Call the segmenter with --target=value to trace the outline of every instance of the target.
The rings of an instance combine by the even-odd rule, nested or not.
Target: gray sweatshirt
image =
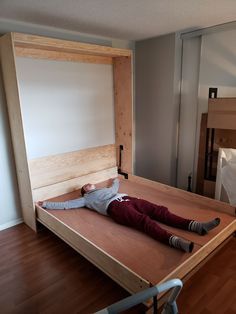
[[[119,180],[116,178],[113,182],[112,186],[108,188],[106,188],[96,189],[84,194],[84,197],[64,202],[49,202],[47,201],[43,202],[43,203],[42,207],[48,209],[71,209],[75,208],[86,207],[94,210],[104,215],[107,215],[107,209],[109,205],[112,201],[123,197],[127,195],[128,194],[122,194],[118,193],[119,187]]]

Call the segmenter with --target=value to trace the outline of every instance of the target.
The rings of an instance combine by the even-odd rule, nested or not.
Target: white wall
[[[113,70],[111,64],[95,64],[45,60],[37,60],[29,58],[17,58],[17,72],[20,96],[22,107],[22,114],[26,144],[27,153],[29,159],[68,152],[86,148],[100,146],[115,143],[114,97],[113,92]]]
[[[0,79],[0,153],[0,173],[1,177],[0,184],[0,230],[8,227],[22,221],[22,216],[20,207],[19,194],[17,184],[13,153],[10,135],[10,131],[7,114],[6,104],[3,86],[1,76]],[[68,31],[51,27],[47,27],[25,23],[21,23],[9,20],[0,19],[0,34],[4,34],[11,31],[28,33],[71,40],[76,40],[86,42],[95,43],[103,45],[108,45],[120,48],[129,48],[134,49],[134,43],[131,41],[120,40],[95,36]],[[110,69],[106,70],[110,73]],[[102,95],[99,99],[102,100]]]

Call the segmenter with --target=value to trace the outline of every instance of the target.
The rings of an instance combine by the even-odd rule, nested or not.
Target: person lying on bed
[[[140,230],[157,240],[170,246],[190,253],[193,249],[194,243],[183,239],[174,235],[157,224],[157,221],[170,226],[197,233],[201,235],[205,234],[210,230],[216,227],[220,223],[220,219],[216,218],[208,222],[198,222],[194,220],[186,219],[173,214],[169,211],[167,207],[154,204],[142,199],[131,197],[126,194],[118,193],[119,187],[119,180],[115,178],[110,188],[96,188],[96,185],[88,183],[81,188],[81,198],[76,199],[63,202],[50,202],[46,201],[38,203],[45,209],[71,209],[75,208],[86,207],[94,210],[101,214],[110,216],[115,222]]]

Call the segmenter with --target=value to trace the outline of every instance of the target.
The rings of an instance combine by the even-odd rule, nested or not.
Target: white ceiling
[[[55,27],[79,32],[122,39],[137,40],[153,37],[160,35],[178,31],[184,31],[198,29],[229,22],[236,20],[236,0],[9,0],[0,0],[0,18]]]

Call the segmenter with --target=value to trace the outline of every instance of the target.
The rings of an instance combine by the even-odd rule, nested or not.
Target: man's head
[[[89,192],[95,190],[96,188],[95,184],[93,184],[87,183],[89,184],[84,184],[86,185],[82,186],[81,191],[81,195],[84,196],[84,194]]]

